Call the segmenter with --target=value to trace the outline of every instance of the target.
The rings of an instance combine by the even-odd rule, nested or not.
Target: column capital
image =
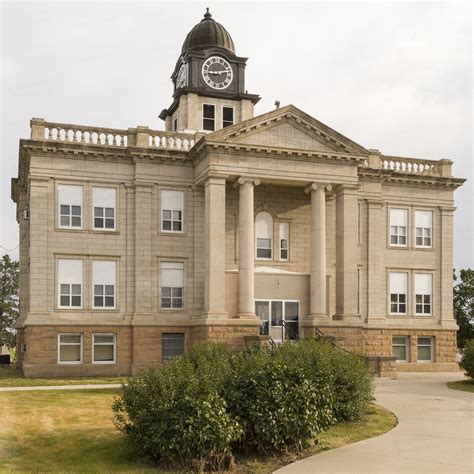
[[[312,182],[307,186],[306,187],[304,191],[307,195],[308,194],[312,191],[321,190],[327,191],[331,191],[332,190],[332,186],[331,184],[323,183]]]
[[[256,186],[260,185],[261,182],[259,178],[245,177],[240,176],[234,184],[234,188],[238,187],[238,186],[246,184],[250,184]]]
[[[204,184],[205,186],[211,184],[225,185],[226,181],[227,175],[222,175],[215,173],[209,173],[204,179]]]
[[[361,185],[357,183],[342,183],[335,186],[334,190],[336,194],[343,193],[348,193],[348,194],[352,193],[356,193],[361,187]]]

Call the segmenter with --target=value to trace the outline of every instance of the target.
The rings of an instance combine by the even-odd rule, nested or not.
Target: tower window
[[[172,128],[175,133],[178,129],[178,116],[177,116],[173,119],[173,123]]]
[[[215,105],[209,104],[203,104],[203,128],[204,130],[213,131],[215,130]]]
[[[234,108],[232,107],[228,107],[224,106],[223,108],[222,106],[222,128],[225,128],[234,124]]]

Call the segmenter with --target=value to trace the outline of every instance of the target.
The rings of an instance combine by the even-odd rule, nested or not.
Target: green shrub
[[[466,371],[466,375],[474,379],[474,339],[469,339],[466,343],[462,351],[462,359],[460,364],[462,368]]]
[[[183,357],[169,363],[161,369],[148,369],[124,386],[121,397],[116,400],[113,407],[116,427],[127,435],[132,444],[153,459],[166,464],[179,465],[198,470],[227,468],[232,461],[231,445],[240,438],[242,431],[237,421],[231,418],[227,412],[226,401],[215,391],[215,378],[206,379],[203,374],[209,374],[205,350],[195,357]]]
[[[301,368],[288,365],[277,359],[270,351],[256,350],[242,355],[234,368],[234,376],[224,388],[224,396],[228,403],[228,410],[231,416],[238,420],[243,429],[243,435],[237,447],[245,451],[252,450],[266,453],[287,448],[300,448],[313,439],[320,432],[328,428],[332,422],[331,394],[328,384],[321,380],[309,379]]]
[[[344,351],[334,346],[328,341],[320,339],[307,338],[295,344],[286,344],[280,347],[277,353],[278,357],[287,363],[301,368],[309,378],[323,379],[329,384],[333,399],[333,413],[336,421],[349,421],[359,419],[361,415],[365,413],[373,400],[374,378],[363,359],[353,354]]]

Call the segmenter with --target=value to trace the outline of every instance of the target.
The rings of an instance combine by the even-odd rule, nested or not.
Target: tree
[[[454,285],[454,299],[453,304],[454,316],[460,329],[457,334],[457,345],[461,350],[464,346],[468,339],[474,338],[474,270],[470,269],[460,269],[459,281],[454,271],[454,280],[459,283]]]
[[[19,315],[19,262],[11,259],[8,255],[4,255],[0,261],[0,346],[5,345],[10,348],[15,347],[16,334],[15,325]]]

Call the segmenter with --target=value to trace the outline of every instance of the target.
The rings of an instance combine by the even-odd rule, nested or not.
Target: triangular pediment
[[[231,144],[238,144],[279,149],[287,149],[326,153],[336,153],[366,155],[370,152],[366,149],[300,110],[293,106],[289,105],[215,132],[206,136],[206,142],[223,142]]]

